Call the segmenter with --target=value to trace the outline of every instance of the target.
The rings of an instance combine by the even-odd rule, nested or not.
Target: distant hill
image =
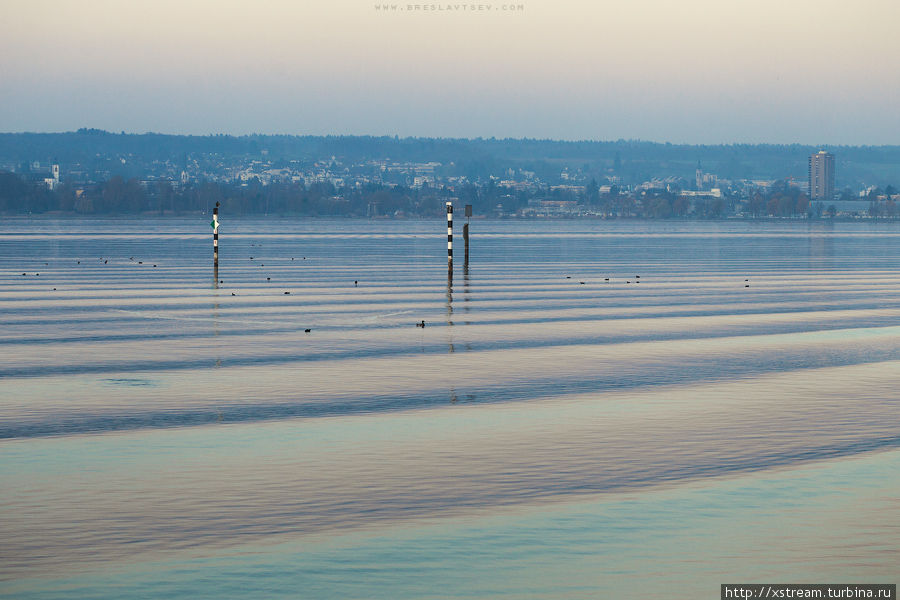
[[[470,139],[352,136],[226,135],[190,136],[150,133],[127,135],[86,128],[64,133],[0,133],[0,171],[33,161],[61,164],[63,172],[78,168],[137,178],[152,162],[177,162],[211,156],[225,162],[237,157],[262,156],[275,162],[293,160],[312,161],[336,157],[345,163],[384,159],[399,161],[431,161],[454,164],[472,177],[500,176],[506,168],[524,168],[542,175],[557,173],[564,167],[595,173],[614,172],[628,182],[638,182],[651,177],[677,176],[691,180],[699,160],[704,170],[729,179],[806,179],[808,155],[824,148],[802,145],[678,145],[628,140],[608,141],[566,141],[527,139]],[[864,185],[900,184],[900,146],[834,146],[825,148],[836,155],[836,187],[857,189]]]

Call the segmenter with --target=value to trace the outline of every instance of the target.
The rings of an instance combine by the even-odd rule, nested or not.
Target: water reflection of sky
[[[526,598],[647,597],[678,589],[680,596],[714,594],[722,582],[746,578],[753,581],[860,581],[890,583],[896,581],[897,531],[897,493],[895,480],[883,475],[900,469],[900,455],[895,451],[846,460],[650,489],[596,495],[580,501],[516,507],[496,507],[462,516],[439,515],[363,530],[332,531],[317,535],[292,535],[244,540],[240,545],[217,549],[212,544],[103,564],[81,565],[77,574],[65,574],[59,579],[27,579],[7,582],[0,589],[18,597],[21,590],[40,590],[34,597],[120,597],[126,595],[212,597],[253,594],[326,598],[388,598],[517,596]]]
[[[37,590],[83,595],[226,595],[267,585],[283,594],[299,581],[312,597],[420,597],[445,588],[448,596],[587,597],[653,595],[670,583],[698,593],[715,593],[724,581],[879,580],[896,574],[896,473],[900,291],[891,226],[840,224],[824,229],[768,224],[548,223],[541,236],[531,236],[532,223],[473,223],[473,264],[448,287],[444,249],[426,222],[279,222],[287,231],[270,232],[271,221],[233,222],[216,290],[208,276],[208,233],[185,221],[151,221],[140,240],[131,223],[83,221],[58,238],[52,222],[0,225],[0,592],[19,596]]]

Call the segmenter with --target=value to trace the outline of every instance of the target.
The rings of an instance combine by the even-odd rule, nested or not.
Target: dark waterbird
[[[416,327],[419,327],[424,328],[425,326],[425,321],[423,320],[420,322],[416,323]]]

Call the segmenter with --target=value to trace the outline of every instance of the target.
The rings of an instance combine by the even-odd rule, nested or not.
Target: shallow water
[[[646,597],[676,585],[680,596],[717,594],[719,582],[896,582],[900,560],[897,469],[900,464],[900,278],[895,224],[839,223],[472,222],[471,265],[464,269],[460,239],[452,281],[448,280],[442,221],[228,220],[222,217],[219,283],[212,276],[208,220],[6,220],[0,227],[0,594],[12,597],[232,596],[373,597]]]

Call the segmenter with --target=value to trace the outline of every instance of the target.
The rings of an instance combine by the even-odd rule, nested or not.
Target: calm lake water
[[[464,270],[459,220],[453,281],[448,280],[444,221],[232,220],[222,215],[219,284],[213,279],[210,218],[152,220],[4,220],[0,229],[0,596],[13,598],[268,597],[341,598],[577,598],[718,597],[720,582],[895,583],[900,570],[900,225],[879,223],[767,222],[664,223],[583,221],[472,221],[471,266]]]

